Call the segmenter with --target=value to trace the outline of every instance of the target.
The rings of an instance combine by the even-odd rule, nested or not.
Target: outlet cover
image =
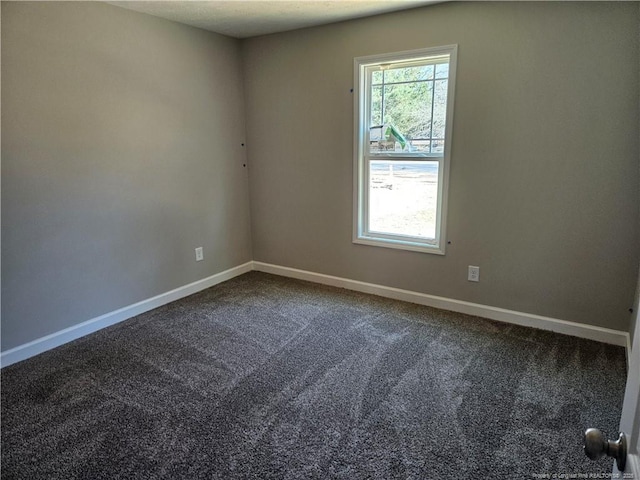
[[[202,261],[204,257],[203,251],[203,247],[199,247],[195,248],[195,255],[196,261]]]
[[[468,281],[477,282],[479,282],[480,267],[476,266],[470,266],[472,265],[468,266]]]

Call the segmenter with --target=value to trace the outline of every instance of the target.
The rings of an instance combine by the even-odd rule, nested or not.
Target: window
[[[355,175],[354,242],[372,245],[444,254],[444,237],[454,89],[457,45],[375,56],[355,58]]]

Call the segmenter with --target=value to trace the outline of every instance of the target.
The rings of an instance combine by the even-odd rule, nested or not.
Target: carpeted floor
[[[590,462],[582,451],[582,433],[588,427],[599,427],[613,438],[617,431],[625,381],[625,356],[622,348],[260,273],[255,271],[5,369],[1,372],[2,479],[362,479],[435,479],[534,478],[535,474],[610,472],[612,461]]]

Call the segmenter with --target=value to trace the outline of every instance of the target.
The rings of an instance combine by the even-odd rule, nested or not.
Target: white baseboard
[[[27,343],[1,353],[0,358],[0,366],[4,367],[31,357],[112,325],[195,293],[250,271],[253,269],[253,262],[248,262],[203,279],[136,303],[108,313]]]
[[[541,329],[578,337],[626,347],[629,355],[629,334],[625,332],[594,326],[499,308],[363,282],[260,262],[252,261],[148,299],[103,315],[8,350],[0,354],[0,366],[4,367],[29,358],[104,328],[192,294],[253,270],[289,277],[404,301],[467,314],[518,325]]]
[[[629,336],[627,332],[610,329],[526,313],[436,296],[327,275],[286,267],[253,261],[253,269],[259,271],[313,282],[404,301],[471,315],[513,324],[535,328],[620,346],[629,347]]]

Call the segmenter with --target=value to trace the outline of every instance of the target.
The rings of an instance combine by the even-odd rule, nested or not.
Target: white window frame
[[[354,61],[354,217],[353,239],[354,243],[444,255],[446,240],[446,219],[452,135],[454,98],[457,58],[457,45],[443,46],[370,56],[356,57]],[[449,66],[444,149],[443,153],[415,153],[411,152],[371,153],[369,149],[369,110],[371,89],[366,77],[365,71],[367,67],[427,59],[445,55],[449,55]],[[386,234],[368,231],[369,164],[374,159],[409,159],[438,161],[438,189],[435,239],[431,242],[419,237]]]

